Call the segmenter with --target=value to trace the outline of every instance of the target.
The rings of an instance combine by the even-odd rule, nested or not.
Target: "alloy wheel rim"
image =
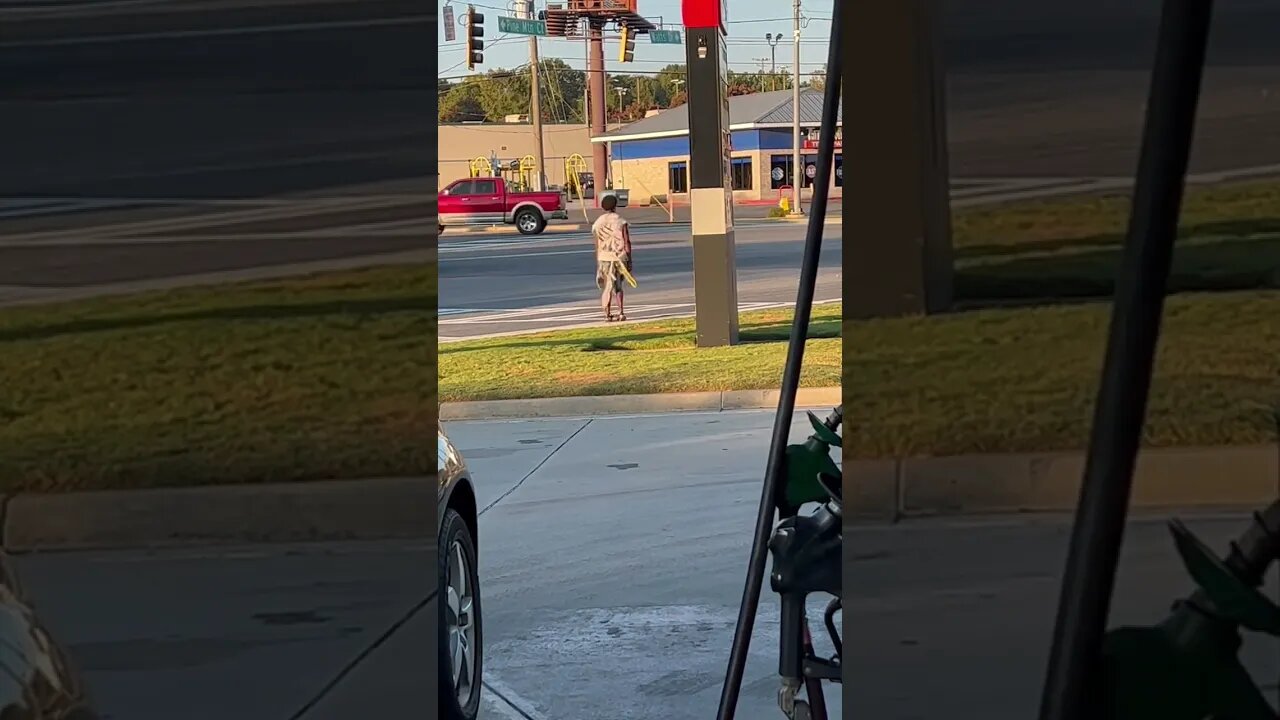
[[[449,648],[453,685],[460,704],[465,707],[469,704],[475,691],[475,638],[476,630],[474,610],[474,593],[470,580],[470,564],[461,542],[455,540],[449,547],[446,601],[446,625],[449,638]]]

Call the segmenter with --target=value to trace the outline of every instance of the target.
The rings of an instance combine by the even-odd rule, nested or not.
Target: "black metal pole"
[[[1127,516],[1135,462],[1140,442],[1194,128],[1213,0],[1165,0],[1153,72],[1126,245],[1117,282],[1106,355],[1095,409],[1089,450],[1061,593],[1040,714],[1041,720],[1099,720],[1101,695],[1098,674],[1103,640]]]
[[[782,379],[781,388],[745,586],[717,716],[717,720],[732,720],[735,715],[765,572],[768,542],[773,528],[777,488],[786,468],[786,452],[815,292],[833,162],[835,129],[840,101],[841,73],[841,2],[835,2],[833,11],[816,172],[800,274],[795,312]]]

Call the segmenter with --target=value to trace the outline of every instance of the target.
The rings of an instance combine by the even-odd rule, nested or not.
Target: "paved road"
[[[481,507],[502,499],[481,518],[481,567],[483,575],[489,679],[532,717],[549,719],[704,720],[715,715],[742,589],[773,412],[750,411],[570,420],[450,423],[448,429],[476,476]],[[776,720],[780,715],[776,707],[777,607],[765,591],[738,716],[744,720]],[[799,416],[792,432],[797,439],[811,431]],[[823,603],[817,598],[813,612],[820,613]],[[841,717],[838,701],[831,716]]]
[[[895,720],[922,720],[941,716],[1021,720],[1036,717],[1070,526],[1064,517],[963,521],[931,520],[845,531],[845,619],[849,639],[845,673],[848,702],[868,717]],[[1161,517],[1147,516],[1130,522],[1112,608],[1112,625],[1148,625],[1165,618],[1170,602],[1187,594],[1192,585],[1181,567]],[[1250,636],[1242,656],[1257,681],[1276,702],[1276,679],[1280,674],[1280,648],[1274,640]],[[1249,509],[1216,516],[1187,516],[1188,525],[1215,550],[1226,551],[1228,541],[1245,529]],[[1274,580],[1268,594],[1275,595]]]
[[[1054,3],[1011,0],[947,0],[943,16],[945,52],[950,70],[948,92],[951,172],[957,176],[1132,176],[1134,169],[1161,2],[1117,3],[1099,0]],[[1280,6],[1268,0],[1221,0],[1217,3],[1191,170],[1210,171],[1241,166],[1280,163],[1280,45],[1274,42],[1272,29],[1280,26]]]
[[[42,298],[227,277],[216,272],[297,270],[368,263],[429,251],[436,179],[428,174],[431,130],[422,120],[434,105],[430,77],[431,57],[420,50],[434,14],[407,0],[231,0],[110,0],[68,3],[40,1],[0,5],[0,146],[6,159],[0,171],[0,300]]]
[[[453,339],[554,327],[594,324],[600,322],[599,294],[594,285],[592,240],[587,232],[558,235],[489,237],[479,234],[445,240],[440,250],[440,337]],[[638,288],[626,293],[628,318],[635,320],[690,315],[693,308],[692,253],[688,225],[673,229],[661,226],[635,227],[634,248]],[[805,225],[760,221],[739,226],[736,233],[740,308],[749,309],[795,303]],[[818,301],[840,298],[842,260],[839,226],[826,226],[817,297]]]
[[[315,190],[350,197],[422,193],[422,217],[430,217],[435,179],[423,175],[430,162],[430,56],[420,51],[433,12],[410,0],[92,0],[11,0],[0,7],[0,146],[7,161],[0,168],[0,237],[27,232],[36,217],[44,228],[81,228],[127,217],[204,213],[212,200],[280,200]],[[1002,0],[955,1],[944,14],[950,77],[952,172],[957,177],[1108,178],[1132,174],[1157,3],[1118,9],[1100,0],[1088,0],[1059,7]],[[361,228],[364,219],[328,218],[329,228],[351,230],[342,240],[308,235],[308,220],[231,245],[123,241],[70,250],[71,245],[19,251],[0,247],[0,265],[24,282],[5,291],[5,297],[48,296],[29,288],[72,284],[84,291],[118,282],[119,265],[146,268],[147,280],[200,277],[228,268],[286,268],[297,262],[400,252],[413,240],[408,231],[394,244]],[[1203,170],[1280,162],[1280,125],[1276,116],[1280,53],[1270,34],[1280,10],[1264,0],[1220,1],[1194,167]],[[383,220],[398,223],[410,209],[399,208]]]

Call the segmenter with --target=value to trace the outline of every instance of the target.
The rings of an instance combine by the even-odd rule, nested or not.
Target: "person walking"
[[[616,195],[607,195],[600,200],[603,213],[591,227],[595,242],[597,264],[596,279],[597,287],[602,291],[601,306],[607,322],[627,320],[624,304],[624,282],[635,286],[632,259],[632,249],[628,222],[616,212],[617,200]],[[619,310],[615,318],[612,312],[612,306],[615,299]]]

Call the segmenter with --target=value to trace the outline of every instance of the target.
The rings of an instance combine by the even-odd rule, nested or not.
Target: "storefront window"
[[[770,178],[770,185],[771,189],[777,189],[792,184],[792,161],[793,159],[791,155],[771,155]]]
[[[753,187],[752,159],[748,157],[742,158],[733,158],[731,162],[732,190],[751,190]]]
[[[688,166],[686,162],[670,162],[668,170],[668,187],[670,193],[688,193]]]
[[[802,188],[810,188],[817,173],[817,155],[803,155],[802,159],[804,170],[804,175],[802,179]]]

